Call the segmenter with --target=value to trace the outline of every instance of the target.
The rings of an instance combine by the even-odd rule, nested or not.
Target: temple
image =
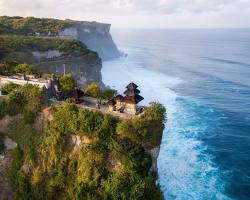
[[[138,107],[138,103],[142,101],[144,99],[143,97],[138,94],[140,94],[140,90],[137,89],[138,87],[135,83],[131,82],[132,83],[128,84],[124,93],[125,96],[119,95],[118,95],[113,99],[111,99],[108,103],[110,112],[111,111],[117,111],[122,112],[133,115],[139,114],[141,111],[139,105]]]

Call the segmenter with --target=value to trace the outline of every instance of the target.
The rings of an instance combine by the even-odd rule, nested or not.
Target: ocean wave
[[[177,77],[171,77],[164,74],[148,70],[139,64],[135,62],[127,57],[103,63],[102,75],[104,83],[122,92],[127,84],[132,81],[139,85],[139,88],[145,98],[143,104],[147,104],[152,101],[157,101],[164,104],[167,108],[168,119],[164,133],[158,162],[159,178],[159,184],[167,200],[176,199],[184,200],[193,199],[201,200],[208,199],[229,199],[223,195],[224,183],[221,177],[221,173],[212,161],[213,157],[208,153],[206,147],[198,138],[208,129],[206,121],[213,113],[212,109],[199,107],[191,101],[186,101],[179,97],[177,93],[170,89],[185,82]],[[194,110],[200,110],[198,115]],[[194,107],[193,110],[186,109]]]

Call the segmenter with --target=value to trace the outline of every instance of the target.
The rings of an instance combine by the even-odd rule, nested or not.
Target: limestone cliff
[[[3,63],[11,61],[18,63],[29,63],[35,65],[39,72],[48,73],[53,73],[57,75],[61,75],[65,72],[68,73],[72,73],[80,86],[82,87],[91,82],[96,82],[102,86],[101,69],[102,65],[101,63],[101,59],[96,52],[89,50],[84,44],[77,40],[73,39],[61,39],[54,37],[16,36],[9,35],[7,36],[0,36],[0,63],[3,62]],[[1,72],[5,74],[5,71]]]
[[[101,70],[102,66],[101,60],[99,57],[92,55],[86,55],[86,56],[67,58],[60,57],[56,59],[49,60],[41,62],[37,62],[33,64],[37,65],[38,72],[47,73],[49,72],[57,75],[61,75],[65,72],[66,73],[72,73],[77,82],[80,87],[83,87],[92,82],[96,82],[103,87],[104,85],[102,82]]]
[[[59,32],[59,36],[63,38],[68,37],[76,39],[78,39],[88,46],[88,48],[92,50],[97,52],[100,57],[105,60],[119,57],[121,54],[113,41],[112,37],[110,33],[110,29],[111,25],[110,24],[106,24],[95,22],[87,23],[89,22],[79,22],[71,25]]]
[[[105,60],[115,58],[120,56],[121,54],[113,41],[110,33],[110,29],[111,25],[103,23],[82,21],[68,20],[63,20],[48,18],[22,17],[16,17],[0,16],[0,35],[13,35],[38,36],[69,38],[79,39],[82,43],[86,44],[88,48],[92,50],[97,52],[101,58]]]

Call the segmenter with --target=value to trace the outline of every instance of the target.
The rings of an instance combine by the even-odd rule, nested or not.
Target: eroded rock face
[[[44,58],[48,59],[57,58],[61,56],[62,54],[63,53],[58,50],[49,50],[47,51],[33,51],[32,53],[35,58],[40,59]]]
[[[64,38],[71,38],[78,39],[88,46],[88,48],[92,50],[97,52],[100,57],[104,60],[112,59],[121,56],[121,53],[118,49],[114,42],[110,33],[110,29],[111,25],[110,24],[106,24],[94,22],[89,23],[85,22],[80,22],[72,25],[59,32],[59,37]]]
[[[80,149],[83,145],[90,144],[92,141],[89,137],[76,135],[71,134],[69,137],[69,142],[68,140],[69,148],[72,152],[76,152],[75,151]]]
[[[64,73],[64,65],[65,67],[65,72],[68,73],[72,73],[75,79],[80,87],[83,87],[92,82],[97,82],[99,85],[104,86],[102,82],[101,70],[102,66],[100,57],[95,56],[91,56],[87,55],[82,57],[67,59],[62,58],[51,61],[36,63],[38,71],[42,73],[53,73],[56,75],[63,75]]]
[[[151,173],[157,173],[157,159],[159,155],[160,147],[160,146],[156,147],[155,147],[151,149],[146,149],[145,151],[150,155],[152,160],[152,163],[149,173],[153,174]]]

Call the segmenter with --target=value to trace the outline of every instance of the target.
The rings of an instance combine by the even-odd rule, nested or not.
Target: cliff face
[[[59,32],[59,36],[62,38],[68,38],[68,37],[80,40],[81,41],[90,49],[97,52],[100,57],[104,60],[112,59],[121,56],[121,53],[116,46],[114,42],[110,33],[110,29],[111,25],[109,24],[105,24],[94,22],[90,23],[84,22],[81,22],[70,25]]]
[[[33,64],[37,65],[38,72],[45,73],[53,73],[57,75],[63,75],[64,71],[64,68],[66,73],[72,73],[74,77],[78,84],[81,88],[92,82],[96,82],[97,83],[103,87],[104,85],[102,82],[101,70],[102,66],[100,58],[94,55],[86,55],[86,56],[67,58],[59,57],[56,59],[49,60],[41,62],[37,62]],[[48,56],[50,56],[50,52],[44,52],[41,54],[48,54]],[[40,53],[38,54],[35,55],[40,55]]]
[[[102,86],[103,86],[101,78],[101,66],[102,68],[101,59],[97,53],[90,50],[82,43],[80,41],[72,39],[61,39],[54,37],[45,37],[23,36],[14,36],[10,35],[6,36],[0,36],[0,54],[2,51],[2,55],[0,58],[0,63],[3,62],[14,61],[18,63],[29,63],[37,66],[38,72],[47,73],[53,73],[56,75],[62,75],[64,72],[73,74],[75,79],[78,83],[80,87],[82,87],[91,82],[96,82]]]
[[[101,62],[100,58],[103,60],[111,59],[119,57],[121,54],[112,39],[110,32],[111,25],[96,22],[92,22],[68,20],[63,20],[47,18],[23,17],[16,17],[0,16],[0,62],[8,60],[19,62],[31,63],[41,67],[38,69],[42,72],[52,72],[56,74],[62,74],[64,71],[63,65],[66,65],[66,72],[72,72],[81,87],[88,83],[94,81],[102,85],[101,78]],[[98,52],[97,56],[93,51]],[[69,38],[78,40],[68,40]],[[93,54],[91,55],[83,55],[85,54]]]

